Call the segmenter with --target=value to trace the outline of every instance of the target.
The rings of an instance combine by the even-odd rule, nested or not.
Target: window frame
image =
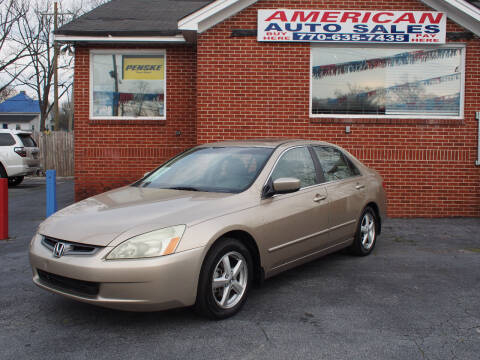
[[[334,146],[324,145],[319,144],[319,145],[311,145],[313,155],[318,164],[323,182],[322,184],[332,183],[342,181],[346,181],[363,175],[361,171],[356,167],[354,163],[341,149]],[[351,171],[353,175],[345,178],[326,181],[325,173],[318,156],[315,150],[315,146],[316,147],[330,148],[338,151],[346,164]]]
[[[283,150],[278,156],[268,174],[267,179],[264,184],[262,188],[262,197],[264,196],[265,186],[270,185],[273,189],[272,175],[277,165],[280,160],[285,154],[287,152],[294,149],[299,148],[305,148],[309,154],[314,165],[316,181],[315,184],[303,187],[300,187],[298,191],[292,193],[280,194],[275,194],[271,197],[274,197],[280,195],[289,195],[297,193],[302,190],[311,188],[322,184],[323,177],[323,173],[321,169],[317,163],[318,159],[314,155],[312,152],[311,145],[307,144],[308,145],[299,145],[293,146]]]
[[[115,120],[119,121],[126,120],[137,120],[142,121],[149,120],[154,121],[167,119],[167,54],[166,49],[144,49],[140,50],[130,49],[91,49],[89,53],[89,114],[90,120]],[[94,55],[151,55],[153,56],[164,55],[164,115],[151,117],[143,116],[139,117],[131,116],[95,116],[93,112],[93,87],[94,85],[93,80],[94,68],[93,59]]]
[[[2,145],[0,142],[0,147],[7,147],[16,145],[16,141],[13,135],[7,132],[2,132],[1,134],[0,132],[0,136],[3,135],[6,137],[10,136],[11,141],[13,141],[13,143],[5,145]]]
[[[353,173],[353,176],[351,177],[361,176],[362,174],[362,173],[352,160],[345,152],[341,151],[343,156]]]
[[[313,96],[312,92],[313,84],[313,58],[312,53],[315,48],[364,48],[384,48],[396,46],[394,44],[370,44],[366,43],[358,44],[340,44],[336,43],[326,44],[311,43],[310,47],[309,92],[309,118],[314,119],[340,119],[399,119],[441,119],[464,120],[465,94],[465,83],[466,61],[466,49],[467,47],[465,43],[458,43],[447,43],[439,45],[427,44],[429,45],[408,45],[408,47],[412,49],[439,48],[461,48],[461,68],[462,66],[460,89],[460,111],[459,115],[387,115],[361,114],[312,114],[312,104]]]

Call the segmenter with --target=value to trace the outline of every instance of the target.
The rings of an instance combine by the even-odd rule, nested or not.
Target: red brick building
[[[383,176],[388,197],[388,214],[395,217],[480,216],[480,168],[478,164],[478,121],[475,113],[480,111],[480,10],[477,2],[460,0],[349,1],[323,0],[278,1],[228,0],[207,1],[139,0],[135,1],[113,0],[59,29],[55,40],[75,44],[75,191],[77,200],[132,182],[168,158],[196,144],[220,140],[268,137],[304,138],[329,141],[344,147]]]

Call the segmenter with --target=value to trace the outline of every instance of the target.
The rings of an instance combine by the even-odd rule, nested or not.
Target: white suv
[[[8,177],[8,182],[9,186],[15,186],[19,184],[23,181],[24,176],[36,173],[39,169],[40,164],[39,155],[39,150],[30,133],[25,131],[18,130],[0,129],[0,177]]]

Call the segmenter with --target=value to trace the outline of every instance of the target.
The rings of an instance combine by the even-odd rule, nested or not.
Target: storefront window
[[[311,117],[395,117],[399,118],[418,117],[426,118],[449,117],[461,117],[463,108],[464,46],[425,47],[421,48],[408,46],[370,47],[312,46],[311,51]]]
[[[91,118],[110,118],[135,119],[139,118],[152,119],[165,119],[165,79],[166,75],[165,68],[165,55],[163,51],[143,53],[138,51],[130,52],[114,52],[96,51],[91,53],[91,82],[92,86],[91,101]]]

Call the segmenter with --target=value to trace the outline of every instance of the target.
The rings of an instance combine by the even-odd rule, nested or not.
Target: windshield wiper
[[[165,189],[169,189],[178,190],[193,191],[201,191],[198,188],[186,186],[177,186],[175,187],[169,187]]]

